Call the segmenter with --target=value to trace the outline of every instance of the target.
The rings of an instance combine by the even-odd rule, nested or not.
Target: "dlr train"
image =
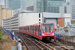
[[[24,33],[22,34],[27,34],[36,38],[42,40],[46,38],[52,40],[50,39],[56,40],[55,32],[55,28],[54,23],[39,23],[41,24],[36,24],[24,26],[20,26],[19,28],[19,32]]]

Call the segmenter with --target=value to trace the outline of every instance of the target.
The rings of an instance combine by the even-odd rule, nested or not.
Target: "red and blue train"
[[[27,34],[34,37],[39,39],[42,40],[45,38],[48,38],[56,40],[55,32],[55,28],[54,23],[39,23],[41,24],[36,24],[24,26],[20,26],[19,28],[19,32],[24,33],[22,34]]]

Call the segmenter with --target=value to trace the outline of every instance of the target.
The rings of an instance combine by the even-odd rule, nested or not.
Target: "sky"
[[[4,0],[0,0],[0,5],[4,5]]]

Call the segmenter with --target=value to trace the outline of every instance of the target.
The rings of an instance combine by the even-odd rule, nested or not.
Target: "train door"
[[[36,29],[35,27],[36,32],[36,36],[39,36],[39,27],[38,29],[39,25],[36,25]]]
[[[24,34],[25,32],[25,26],[24,28]]]
[[[32,26],[30,26],[30,33],[33,34],[32,31]]]
[[[35,27],[34,29],[35,26],[33,24],[33,34],[34,36]]]
[[[26,34],[27,32],[27,25],[26,27]]]
[[[22,31],[24,34],[24,27],[22,27]]]
[[[28,32],[28,25],[27,27],[27,34]]]
[[[36,34],[36,29],[35,31],[36,27],[35,29],[36,26],[34,26],[34,37]]]
[[[40,38],[41,27],[42,26],[38,25],[38,32]]]
[[[33,35],[33,30],[34,28],[33,27],[35,26],[32,26],[32,33]]]
[[[35,34],[37,37],[37,24],[35,27]]]
[[[27,32],[29,33],[29,25],[27,29],[28,31]]]
[[[21,28],[21,33],[22,31],[22,26]]]

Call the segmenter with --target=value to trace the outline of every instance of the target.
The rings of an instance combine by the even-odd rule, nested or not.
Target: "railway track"
[[[46,43],[42,41],[40,41],[30,37],[29,35],[24,34],[20,34],[16,33],[21,36],[21,40],[22,38],[24,42],[28,49],[29,50],[68,50],[67,47],[61,47],[61,45],[57,43],[54,42],[50,43]],[[72,50],[71,48],[70,50]]]
[[[37,40],[29,38],[25,35],[19,34],[17,35],[21,35],[18,37],[23,40],[21,41],[24,41],[25,46],[26,44],[27,50],[54,50],[54,48],[52,48],[52,47],[42,43]]]

